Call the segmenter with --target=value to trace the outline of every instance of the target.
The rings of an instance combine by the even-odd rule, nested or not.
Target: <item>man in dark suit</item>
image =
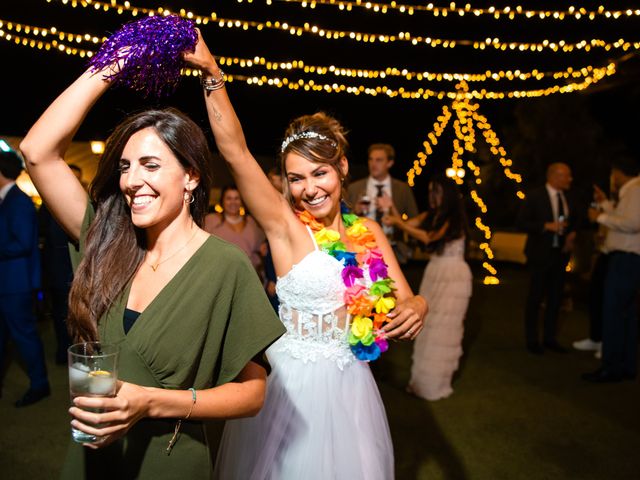
[[[395,160],[395,149],[389,144],[372,144],[368,150],[368,159],[369,177],[354,182],[348,187],[347,200],[353,207],[356,214],[366,216],[380,223],[381,218],[389,211],[392,203],[396,206],[400,214],[406,214],[409,219],[419,214],[413,192],[407,183],[390,177],[389,171]],[[399,263],[406,263],[410,256],[410,248],[406,243],[402,232],[390,226],[381,225],[389,238]]]
[[[528,234],[525,249],[530,275],[530,283],[525,312],[525,335],[527,348],[531,354],[541,354],[545,349],[560,353],[567,352],[565,348],[559,345],[556,339],[557,320],[563,295],[566,268],[575,237],[575,224],[577,209],[566,193],[571,185],[572,179],[570,167],[563,163],[553,163],[547,168],[546,184],[528,193],[519,213],[517,221],[518,228]],[[546,296],[546,307],[544,315],[542,347],[538,333],[538,324],[540,308]]]
[[[22,160],[14,151],[0,153],[0,359],[4,359],[4,349],[8,334],[12,339],[27,366],[27,372],[30,378],[30,389],[15,403],[16,407],[27,406],[40,400],[50,394],[42,343],[37,332],[36,319],[33,310],[33,292],[40,287],[40,254],[38,248],[38,234],[36,210],[30,198],[17,187],[15,181],[23,168]]]

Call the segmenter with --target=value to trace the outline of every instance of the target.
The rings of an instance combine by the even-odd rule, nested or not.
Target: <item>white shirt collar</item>
[[[558,190],[551,186],[550,184],[546,183],[546,185],[545,185],[547,190],[550,195],[555,197],[559,193],[563,194],[564,193],[560,190]]]
[[[384,185],[388,187],[390,187],[391,183],[391,176],[387,174],[386,178],[381,181],[378,180],[370,176],[369,175],[369,180],[370,184],[375,185]]]
[[[13,181],[11,182],[10,182],[6,185],[4,187],[0,188],[0,201],[4,201],[4,199],[8,193],[11,188],[15,185],[15,182]]]

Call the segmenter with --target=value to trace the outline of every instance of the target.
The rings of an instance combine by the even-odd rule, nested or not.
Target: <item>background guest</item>
[[[637,296],[640,289],[640,179],[639,175],[640,167],[635,159],[629,156],[621,156],[612,163],[611,179],[614,189],[618,191],[618,201],[616,205],[606,199],[603,192],[598,189],[594,195],[600,209],[589,209],[589,219],[608,228],[605,240],[605,248],[609,253],[603,295],[603,314],[602,365],[598,370],[582,375],[583,380],[599,383],[635,379],[637,372],[638,331]]]
[[[34,403],[50,395],[50,388],[45,364],[43,346],[37,330],[36,319],[33,309],[33,294],[40,286],[40,255],[38,245],[38,230],[36,210],[30,198],[17,187],[15,181],[23,169],[23,162],[15,151],[0,151],[0,364],[4,359],[4,349],[6,345],[7,335],[12,339],[27,366],[27,372],[30,379],[30,387],[22,397],[14,403],[16,407],[23,407]]]
[[[545,349],[560,353],[568,351],[557,342],[557,321],[564,288],[565,272],[575,238],[576,209],[567,193],[572,183],[572,176],[570,168],[567,164],[559,162],[548,165],[545,185],[534,189],[528,193],[518,214],[517,223],[518,228],[527,233],[525,252],[530,273],[530,283],[525,312],[525,337],[527,350],[533,354],[542,354]],[[544,317],[542,347],[539,340],[538,325],[540,308],[546,297],[546,306]]]
[[[211,222],[207,223],[206,218],[211,218],[212,213],[205,217],[205,227],[206,231],[234,244],[241,248],[247,255],[262,279],[264,275],[263,263],[264,245],[266,238],[264,232],[250,215],[243,213],[243,204],[240,193],[235,185],[228,185],[222,188],[220,200],[223,210],[222,214],[219,218],[219,223]]]
[[[395,161],[395,149],[389,144],[378,143],[371,145],[368,149],[368,161],[369,177],[350,183],[347,192],[347,200],[353,207],[356,214],[365,216],[380,223],[383,216],[390,212],[392,202],[400,214],[404,214],[411,218],[419,214],[414,195],[407,183],[391,177],[389,172]],[[389,239],[399,263],[404,264],[411,256],[411,249],[404,240],[402,231],[396,231],[392,225],[383,225],[383,230]]]
[[[594,351],[595,358],[601,359],[602,341],[602,323],[604,282],[606,275],[608,260],[608,253],[604,244],[607,228],[600,224],[595,235],[596,239],[597,255],[591,271],[588,293],[589,319],[589,337],[575,341],[572,344],[575,349],[583,351]],[[594,185],[594,197],[598,197],[598,191],[604,198],[604,194],[598,187]]]
[[[383,223],[397,227],[426,245],[426,250],[432,253],[423,275],[419,293],[428,301],[430,306],[423,331],[416,338],[413,349],[411,375],[408,391],[428,400],[436,400],[448,397],[453,391],[451,384],[453,375],[458,367],[462,351],[464,320],[472,291],[472,273],[464,258],[466,222],[463,204],[457,186],[444,176],[430,180],[428,210],[405,222],[393,206],[393,214],[383,217]]]

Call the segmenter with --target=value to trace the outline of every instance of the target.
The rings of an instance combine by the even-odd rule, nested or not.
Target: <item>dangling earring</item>
[[[188,204],[192,204],[195,200],[195,199],[191,191],[189,190],[187,190],[184,195],[184,202]]]

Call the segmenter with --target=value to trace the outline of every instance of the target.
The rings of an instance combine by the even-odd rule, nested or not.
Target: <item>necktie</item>
[[[383,195],[384,184],[376,184],[375,186],[377,190],[376,196],[378,197],[382,197]],[[375,218],[377,222],[380,222],[383,216],[384,216],[384,212],[380,208],[376,208],[376,216]]]
[[[565,221],[565,217],[564,204],[562,200],[562,196],[560,192],[557,192],[557,203],[558,221],[561,222]],[[562,243],[560,239],[564,234],[562,226],[554,236],[553,245],[555,247],[560,247]]]
[[[565,217],[564,204],[562,197],[562,195],[559,191],[557,194],[558,210],[558,218],[563,217]]]

